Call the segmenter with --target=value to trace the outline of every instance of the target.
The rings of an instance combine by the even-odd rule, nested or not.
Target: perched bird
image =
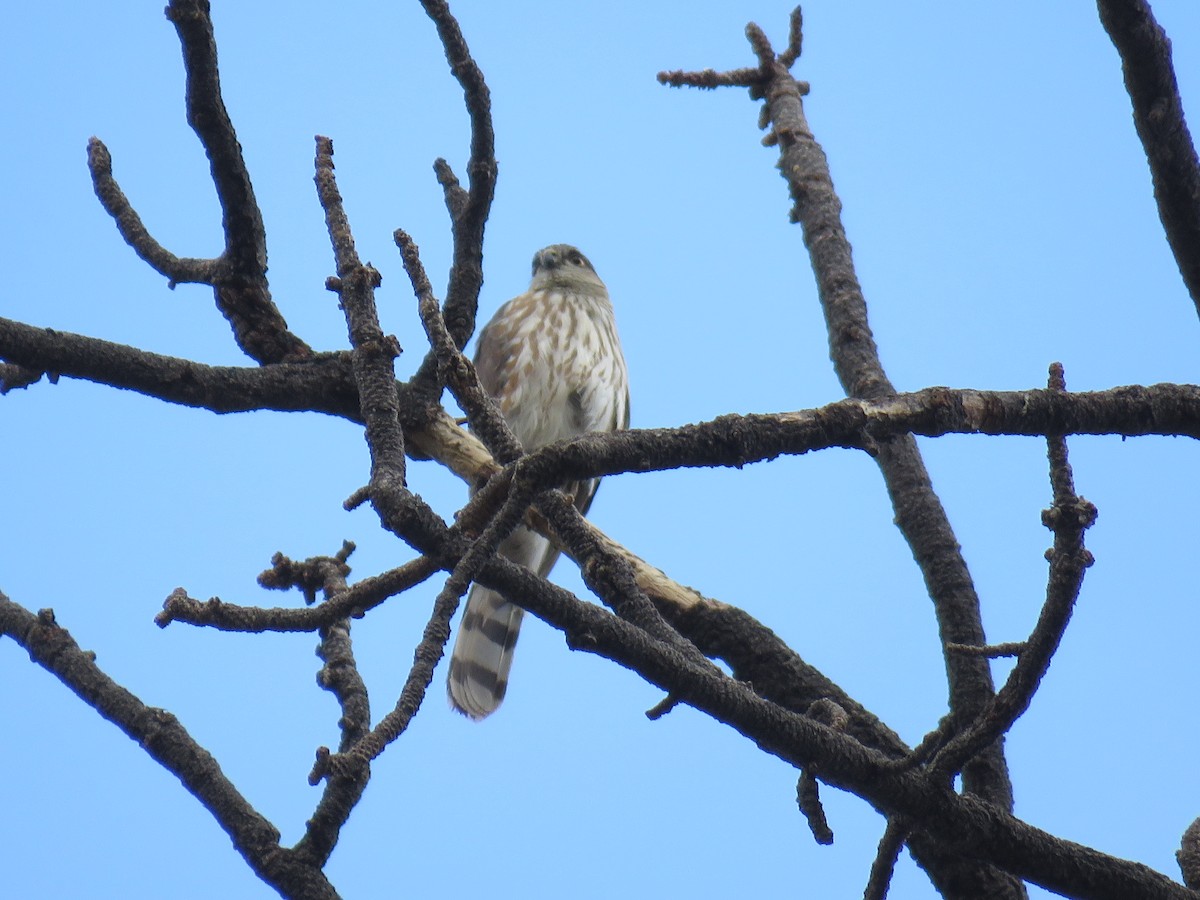
[[[502,413],[526,451],[592,431],[612,431],[629,427],[628,378],[607,290],[588,259],[575,247],[557,243],[534,254],[530,290],[505,303],[481,332],[474,362],[483,388],[496,400]],[[482,719],[494,711],[503,699],[524,609],[503,599],[498,593],[476,584],[471,590],[452,654],[447,683],[451,706],[474,720]],[[498,548],[501,554],[544,578],[559,556],[547,539],[520,525]],[[599,483],[597,479],[561,486],[585,514]]]

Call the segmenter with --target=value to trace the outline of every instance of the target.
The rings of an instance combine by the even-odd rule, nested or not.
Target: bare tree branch
[[[1055,837],[1014,817],[1001,740],[1031,701],[1064,632],[1090,557],[1082,542],[1096,510],[1076,494],[1065,447],[1067,434],[1200,435],[1200,388],[1184,385],[1137,386],[1069,395],[1057,365],[1048,390],[1000,392],[938,388],[898,395],[880,363],[823,151],[809,129],[801,102],[809,87],[789,74],[803,47],[801,10],[792,13],[787,48],[778,56],[760,27],[746,27],[758,66],[726,72],[662,73],[659,80],[674,85],[745,87],[758,100],[803,232],[828,327],[831,356],[848,399],[812,410],[726,416],[696,425],[585,436],[524,454],[461,352],[474,330],[482,273],[482,243],[497,173],[488,88],[445,1],[425,0],[472,120],[467,188],[441,158],[433,165],[451,218],[454,250],[444,307],[439,305],[411,237],[395,232],[431,348],[409,384],[396,383],[393,363],[401,348],[381,328],[374,300],[381,274],[360,260],[334,175],[332,141],[318,136],[314,174],[338,273],[327,282],[345,313],[351,351],[319,355],[289,332],[267,289],[264,222],[221,94],[208,0],[171,0],[167,11],[184,48],[189,122],[205,147],[222,212],[226,248],[216,259],[180,258],[155,241],[112,175],[112,157],[97,138],[88,147],[96,194],[133,250],[171,281],[209,282],[239,344],[260,366],[216,367],[0,319],[0,392],[66,374],[217,412],[277,409],[323,412],[364,425],[370,456],[369,481],[347,505],[370,501],[381,523],[421,555],[398,568],[348,586],[350,543],[335,555],[296,562],[277,554],[262,586],[301,589],[312,609],[264,609],[170,595],[157,619],[242,631],[319,631],[320,682],[339,703],[339,747],[319,749],[310,781],[326,781],[304,837],[290,850],[170,714],[150,708],[107,678],[46,611],[36,616],[0,595],[0,628],[94,708],[140,743],[210,810],[256,873],[284,896],[332,898],[337,894],[321,872],[370,777],[371,763],[407,729],[424,701],[461,597],[473,580],[513,598],[563,633],[571,647],[615,661],[666,692],[652,718],[686,702],[800,771],[796,798],[818,842],[832,841],[817,780],[862,797],[888,820],[864,896],[883,897],[904,844],[947,898],[1024,896],[1023,879],[1082,898],[1193,897],[1194,893],[1149,869]],[[704,466],[739,466],[835,447],[863,450],[876,458],[935,607],[950,688],[950,713],[915,749],[745,611],[681,585],[596,530],[557,486],[607,475]],[[1046,436],[1054,500],[1043,519],[1055,534],[1045,605],[1028,641],[987,646],[971,578],[913,438],[954,433]],[[1098,0],[1102,17],[1120,52],[1170,242],[1200,310],[1200,214],[1194,209],[1200,178],[1171,72],[1169,46],[1141,0]],[[349,620],[441,571],[447,571],[394,708],[372,729],[367,689],[354,664]],[[522,522],[543,533],[580,565],[584,581],[606,606],[585,601],[495,554],[499,542]],[[451,522],[409,489],[407,457],[436,459],[469,482],[472,497]],[[1188,887],[1200,882],[1195,822],[1177,854]],[[988,659],[1012,652],[1019,658],[1002,690],[994,693]],[[474,435],[457,426],[437,402],[446,385],[467,413]],[[964,794],[955,793],[952,775],[962,770]]]
[[[1100,900],[1140,897],[1187,899],[1188,890],[1142,865],[1120,860],[1053,836],[1020,821],[994,805],[969,795],[960,796],[919,773],[892,770],[884,759],[849,737],[762,699],[741,682],[715,676],[633,626],[595,606],[574,601],[566,592],[499,558],[482,571],[480,581],[498,590],[519,590],[526,599],[526,609],[566,632],[570,646],[603,656],[630,668],[652,683],[750,737],[760,748],[799,767],[816,764],[826,782],[864,797],[886,815],[900,814],[911,820],[913,827],[936,839],[941,848],[991,863],[1017,876],[1069,896]]]
[[[523,476],[535,487],[545,489],[563,481],[685,467],[738,466],[835,447],[860,448],[874,440],[909,433],[932,437],[953,433],[1042,436],[1047,433],[1200,436],[1200,426],[1193,417],[1200,409],[1200,387],[1181,385],[1115,388],[1107,392],[1063,394],[1041,390],[1022,392],[979,392],[934,388],[873,402],[842,400],[819,409],[773,414],[726,415],[705,423],[668,428],[590,434],[537,449],[523,459]]]
[[[0,363],[0,397],[12,390],[25,388],[38,382],[45,373],[41,370],[29,368],[14,364]],[[57,375],[51,374],[50,380],[53,384],[57,381]]]
[[[907,829],[900,818],[889,818],[886,828],[880,840],[876,856],[871,868],[868,883],[864,891],[864,900],[882,900],[886,898],[898,856],[907,835]]]
[[[1025,647],[1025,642],[1003,642],[1003,643],[981,646],[971,646],[959,644],[947,644],[947,649],[953,652],[979,655],[991,659],[1018,656]]]
[[[447,328],[458,349],[464,348],[474,331],[479,294],[483,281],[482,258],[484,230],[494,196],[498,167],[495,157],[490,92],[480,69],[471,54],[457,21],[444,0],[421,0],[423,7],[437,29],[452,73],[461,85],[471,125],[470,157],[467,164],[469,188],[464,192],[446,160],[438,159],[434,166],[438,181],[443,187],[452,225],[453,260],[448,282],[444,315]],[[435,401],[442,387],[436,383],[436,356],[432,349],[410,382],[418,396]]]
[[[362,416],[367,432],[367,442],[372,454],[371,484],[406,494],[404,438],[399,419],[399,402],[395,388],[393,360],[401,351],[394,337],[384,335],[378,321],[373,292],[381,280],[378,270],[359,261],[333,173],[332,140],[317,136],[316,182],[334,252],[338,277],[329,281],[329,288],[338,292],[348,325],[355,381],[358,387]]]
[[[370,712],[367,688],[358,671],[352,648],[349,619],[341,619],[321,628],[318,655],[324,663],[317,677],[317,683],[336,697],[342,713],[338,723],[342,734],[340,749],[346,749],[362,738],[370,726]],[[341,830],[366,788],[368,779],[361,777],[328,778],[318,805],[307,821],[305,835],[294,848],[297,855],[317,866],[324,866],[337,843]],[[347,541],[335,557],[316,557],[297,565],[277,554],[272,569],[260,576],[260,582],[280,586],[289,581],[307,592],[318,584],[328,603],[347,590],[345,579],[349,572],[346,561],[355,547]]]
[[[174,283],[193,280],[213,285],[217,306],[232,326],[238,346],[259,363],[287,362],[312,357],[312,349],[288,330],[286,322],[271,299],[266,276],[267,261],[265,229],[237,138],[221,97],[216,48],[208,0],[172,0],[165,11],[168,19],[174,24],[182,46],[187,79],[186,102],[188,121],[205,148],[222,213],[225,246],[221,256],[211,260],[179,258],[154,241],[112,177],[111,155],[103,143],[94,137],[89,144],[89,160],[95,191],[126,240],[144,260]]]
[[[420,557],[380,575],[362,579],[319,605],[308,608],[268,608],[231,604],[215,598],[205,601],[194,600],[182,589],[177,589],[165,600],[162,612],[155,616],[155,623],[163,627],[175,621],[227,631],[244,632],[299,632],[316,631],[341,619],[360,616],[388,599],[426,581],[439,568],[426,557]]]
[[[338,895],[320,870],[279,846],[279,831],[251,806],[224,774],[215,759],[193,739],[176,717],[167,711],[146,706],[137,697],[107,676],[96,664],[94,654],[81,650],[68,632],[56,623],[52,610],[41,610],[36,616],[0,593],[0,635],[7,635],[29,652],[31,660],[56,676],[68,688],[142,747],[153,759],[177,777],[185,787],[211,813],[256,874],[283,895],[308,900],[334,900]]]
[[[333,173],[332,142],[327,138],[317,137],[316,180],[337,262],[338,277],[330,285],[339,292],[349,328],[355,374],[371,460],[370,481],[366,493],[385,527],[417,546],[431,534],[445,535],[448,529],[427,505],[408,491],[405,479],[405,453],[392,360],[399,350],[382,335],[373,298],[373,288],[379,284],[379,272],[359,262]],[[460,554],[454,572],[438,596],[396,708],[351,747],[334,758],[322,747],[310,779],[366,779],[371,761],[402,733],[420,706],[449,636],[449,622],[480,558],[486,560],[490,553],[484,547],[465,565]]]
[[[180,283],[200,283],[214,285],[220,276],[220,259],[182,258],[172,253],[153,238],[121,189],[113,176],[111,152],[99,138],[93,137],[88,141],[88,164],[95,192],[103,207],[113,219],[121,236],[143,261],[168,279],[169,286],[173,288]]]
[[[758,58],[761,75],[751,88],[751,97],[766,99],[764,117],[780,150],[779,168],[794,200],[792,216],[802,227],[827,325],[831,354],[837,374],[849,397],[879,401],[897,394],[881,365],[868,321],[866,304],[854,270],[850,246],[840,219],[841,204],[834,190],[825,155],[806,122],[801,99],[807,88],[794,80],[787,67],[796,60],[801,44],[799,13],[792,18],[788,53],[777,59],[766,35],[755,23],[748,24],[746,34]],[[942,643],[985,644],[979,599],[943,507],[935,493],[913,437],[901,435],[880,443],[875,454],[896,513],[896,523],[911,547],[933,601]],[[952,712],[976,717],[995,693],[987,660],[944,651]],[[1011,809],[1012,791],[1000,743],[973,759],[963,773],[964,788]]]
[[[1200,891],[1200,817],[1186,829],[1181,841],[1181,847],[1176,856],[1182,875],[1184,883],[1187,887],[1195,891]]]
[[[27,368],[134,391],[169,402],[225,413],[265,409],[284,411],[313,411],[357,420],[358,404],[348,353],[317,354],[303,362],[281,363],[255,367],[213,366],[54,329],[40,328],[0,317],[0,358]]]
[[[819,784],[810,769],[806,768],[801,771],[797,784],[797,804],[807,822],[817,844],[831,846],[834,842],[834,834],[828,824],[824,810],[819,797]]]
[[[331,756],[324,748],[318,753],[318,761],[309,777],[312,784],[323,778],[331,779],[353,777],[375,759],[406,730],[422,703],[450,635],[449,622],[470,582],[465,566],[463,575],[449,578],[435,601],[433,610],[414,654],[414,661],[395,706],[373,729],[346,751]]]
[[[1172,62],[1170,41],[1155,19],[1147,0],[1097,0],[1101,22],[1120,54],[1126,87],[1132,101],[1135,126],[1146,153],[1161,221],[1184,282],[1200,314],[1200,163],[1185,119]]]
[[[1054,547],[1046,553],[1051,566],[1047,594],[1035,628],[1025,643],[1005,683],[989,706],[968,729],[951,740],[933,761],[931,768],[949,778],[958,772],[963,763],[1007,732],[1018,717],[1027,710],[1068,625],[1086,570],[1095,561],[1083,544],[1084,531],[1095,521],[1096,507],[1075,493],[1065,438],[1053,434],[1047,438],[1053,506],[1043,512],[1043,523],[1054,532]],[[1061,393],[1066,391],[1062,365],[1055,362],[1051,367],[1049,390]]]
[[[932,437],[955,434],[1043,436],[1047,433],[1137,436],[1164,435],[1200,438],[1200,387],[1189,385],[1128,386],[1056,396],[1044,390],[1013,391],[931,388],[876,401],[842,400],[814,410],[751,415],[724,415],[710,422],[665,429],[633,429],[613,434],[596,434],[536,451],[554,460],[537,464],[552,478],[560,465],[585,477],[688,465],[738,465],[831,447],[862,447],[903,432]],[[358,399],[348,353],[321,354],[309,362],[250,367],[212,366],[58,330],[35,327],[0,317],[0,358],[18,366],[131,390],[169,402],[225,413],[264,409],[319,412],[359,421]],[[494,463],[479,442],[444,413],[431,416],[409,437],[424,456],[435,458],[470,483],[485,480]],[[670,453],[662,466],[647,467],[644,459]],[[397,385],[402,413],[410,407],[403,385]],[[584,468],[583,457],[597,457],[594,467]]]
[[[291,333],[272,300],[266,279],[267,259],[265,228],[239,142],[221,96],[216,47],[208,0],[171,0],[166,15],[174,25],[182,45],[187,76],[186,95],[187,120],[205,148],[221,209],[225,244],[221,259],[224,271],[214,286],[218,307],[233,327],[239,346],[260,364],[304,359],[313,353],[310,347]]]
[[[467,416],[468,423],[497,461],[507,463],[516,459],[524,452],[519,441],[508,426],[497,405],[482,387],[472,364],[464,355],[448,328],[419,256],[419,250],[412,238],[403,230],[397,229],[393,235],[418,301],[418,309],[437,367],[439,382],[447,385]]]

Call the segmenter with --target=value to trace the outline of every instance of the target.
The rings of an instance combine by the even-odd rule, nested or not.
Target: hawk
[[[588,259],[571,245],[557,244],[538,251],[533,259],[530,289],[504,304],[481,332],[474,363],[483,388],[496,400],[503,415],[526,451],[589,432],[625,429],[629,423],[628,378],[607,290]],[[524,609],[476,583],[471,589],[451,657],[447,688],[452,707],[477,721],[494,712],[503,699]],[[498,548],[504,556],[545,578],[559,555],[546,538],[520,525]],[[585,515],[596,491],[598,479],[561,486]]]

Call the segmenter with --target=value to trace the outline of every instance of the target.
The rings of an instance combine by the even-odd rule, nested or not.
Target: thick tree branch
[[[868,321],[866,304],[854,270],[850,246],[840,219],[841,204],[834,190],[825,154],[816,142],[804,116],[801,99],[808,87],[794,80],[788,68],[798,54],[801,43],[799,13],[792,16],[788,51],[778,59],[760,27],[750,23],[745,30],[759,62],[759,74],[751,85],[751,97],[766,99],[763,123],[771,125],[771,142],[779,144],[779,167],[794,201],[792,218],[801,224],[826,321],[832,358],[839,378],[849,397],[879,401],[896,394],[881,365]],[[896,513],[896,521],[920,567],[933,602],[942,643],[985,644],[978,596],[946,515],[935,492],[914,439],[907,435],[880,442],[875,454]],[[987,660],[944,651],[952,712],[973,718],[979,714],[995,693]],[[964,789],[1011,808],[1012,790],[1000,744],[972,760],[963,774]],[[689,83],[664,72],[659,80],[672,83]]]
[[[1055,837],[1019,821],[1003,810],[968,796],[959,796],[914,771],[889,769],[886,758],[868,750],[853,739],[786,710],[758,696],[748,686],[700,667],[672,648],[597,606],[576,601],[570,594],[504,559],[495,558],[481,571],[477,580],[498,591],[521,593],[527,609],[565,632],[572,647],[604,656],[635,671],[664,690],[738,730],[768,752],[798,766],[817,764],[825,781],[862,796],[886,815],[901,814],[952,852],[982,860],[1055,891],[1084,898],[1189,897],[1187,890],[1144,866],[1116,859]],[[413,542],[430,541],[429,551],[439,555],[452,553],[456,542],[444,527],[440,532],[413,534]],[[466,552],[461,537],[456,544]]]
[[[1121,57],[1125,84],[1132,102],[1134,122],[1149,163],[1159,215],[1185,285],[1200,314],[1200,163],[1185,119],[1172,62],[1170,41],[1155,19],[1147,0],[1098,0],[1099,18]]]
[[[221,96],[216,47],[208,0],[171,0],[165,14],[175,27],[182,47],[186,77],[186,101],[187,119],[205,149],[222,214],[225,247],[219,259],[221,272],[213,283],[217,306],[232,326],[237,343],[250,357],[263,364],[305,359],[314,351],[288,330],[286,322],[272,300],[266,276],[267,258],[265,227],[235,131]]]
[[[932,437],[950,434],[1026,435],[1067,434],[1173,435],[1200,438],[1200,387],[1168,384],[1114,388],[1103,392],[1069,394],[1043,390],[1016,392],[983,392],[933,388],[876,401],[842,400],[817,409],[773,414],[727,415],[708,422],[665,429],[638,429],[609,433],[592,433],[534,450],[521,461],[521,477],[533,487],[545,489],[562,482],[622,473],[658,471],[682,467],[741,466],[821,449],[867,447],[871,441],[909,433]]]
[[[568,478],[662,469],[682,465],[739,465],[830,447],[863,447],[905,432],[931,437],[954,434],[1043,436],[1048,433],[1136,436],[1164,435],[1200,438],[1200,386],[1161,384],[1125,386],[1056,396],[1044,390],[1012,391],[930,388],[877,401],[843,400],[814,410],[748,415],[728,414],[710,422],[667,429],[636,429],[610,434],[596,434],[536,451],[547,458],[533,467],[557,478],[559,465]],[[25,368],[130,390],[173,403],[226,413],[264,409],[319,412],[359,421],[358,399],[348,352],[321,354],[309,362],[252,367],[212,366],[58,330],[36,327],[0,317],[0,359]],[[423,455],[433,457],[472,484],[485,480],[497,467],[479,441],[444,413],[430,417],[410,438]],[[645,459],[662,455],[662,465],[647,466]],[[400,384],[402,413],[410,405]]]
[[[172,403],[223,413],[268,409],[282,411],[311,411],[357,419],[358,404],[348,353],[319,354],[303,362],[271,364],[259,367],[209,366],[199,362],[167,356],[103,340],[0,318],[0,358],[27,368],[134,391]]]
[[[81,649],[66,630],[56,624],[52,610],[41,610],[36,616],[0,593],[0,635],[7,635],[28,651],[31,659],[51,673],[103,717],[111,721],[173,775],[207,808],[257,875],[285,896],[310,900],[334,900],[338,895],[319,868],[279,846],[279,833],[272,824],[256,811],[225,776],[215,759],[199,745],[171,713],[144,705],[137,697],[104,674],[95,663],[95,655]]]

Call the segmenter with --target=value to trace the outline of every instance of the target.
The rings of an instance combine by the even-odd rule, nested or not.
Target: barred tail
[[[522,608],[506,601],[496,592],[475,584],[469,595],[451,657],[448,679],[448,692],[451,706],[472,719],[480,720],[496,710],[505,696],[514,651],[523,615]],[[522,527],[499,546],[501,554],[543,576],[548,573],[558,555],[544,538]]]
[[[453,707],[474,720],[480,720],[497,709],[505,695],[514,649],[523,615],[523,609],[506,601],[494,591],[477,585],[472,588],[451,658],[448,682],[449,697]]]

